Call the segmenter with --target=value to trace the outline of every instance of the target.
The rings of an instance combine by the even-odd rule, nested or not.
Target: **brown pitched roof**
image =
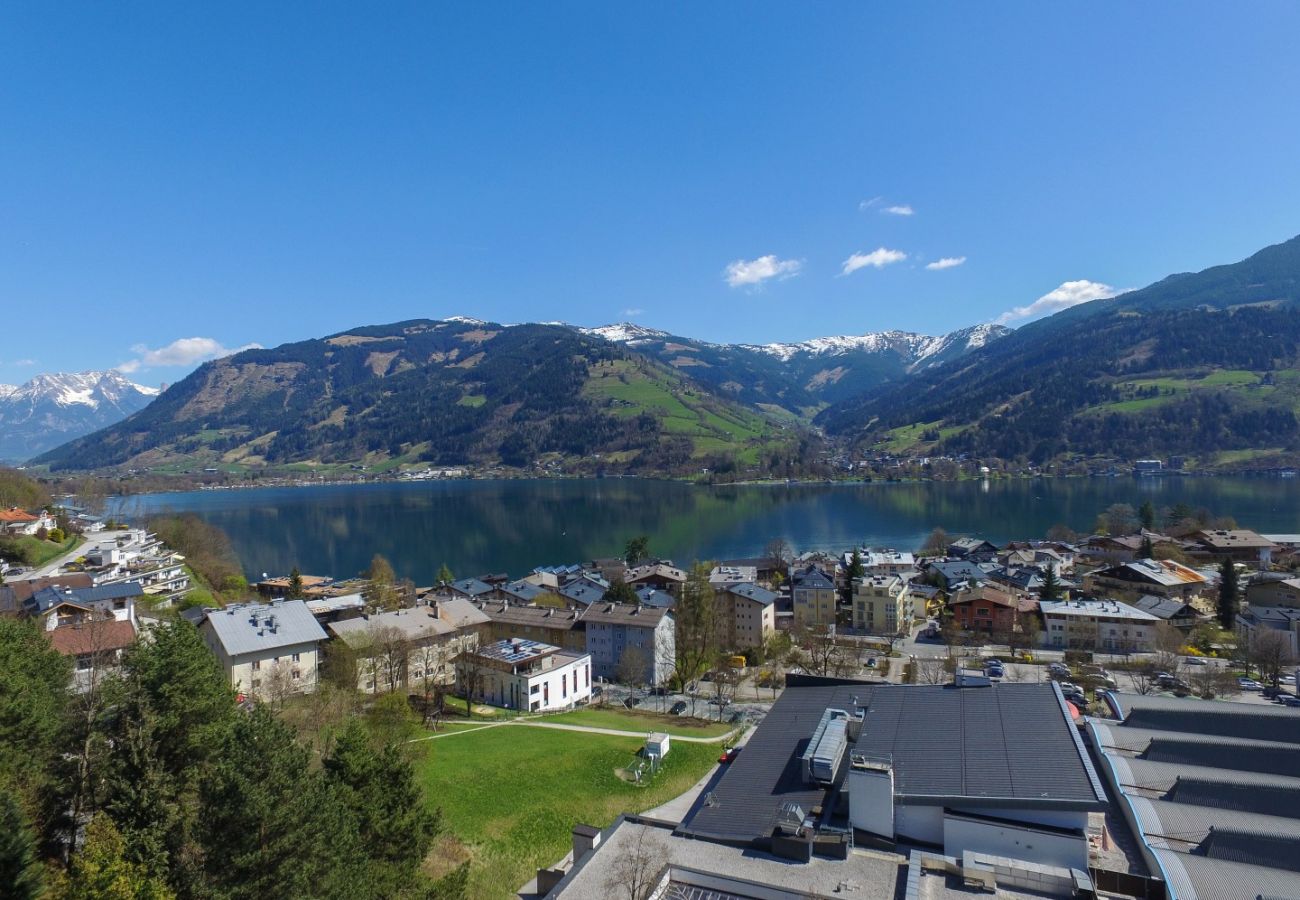
[[[624,604],[600,602],[591,605],[582,615],[582,620],[587,623],[596,623],[612,625],[627,625],[651,628],[655,628],[665,615],[672,614],[666,608]]]
[[[0,522],[15,523],[26,523],[38,521],[40,517],[27,512],[16,507],[6,509],[0,509]]]
[[[131,646],[135,639],[135,631],[131,622],[112,619],[101,619],[79,624],[61,626],[49,633],[52,647],[62,654],[70,656],[118,650]]]

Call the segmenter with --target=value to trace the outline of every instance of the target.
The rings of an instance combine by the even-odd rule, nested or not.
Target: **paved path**
[[[21,580],[31,580],[46,577],[55,574],[64,563],[74,560],[79,556],[86,545],[85,539],[78,541],[71,550],[63,553],[41,566],[36,568],[21,576]]]
[[[542,721],[527,717],[520,717],[494,722],[485,723],[476,727],[452,730],[412,739],[408,743],[421,742],[475,732],[481,730],[508,725],[519,725],[624,737],[644,738],[650,731],[631,731]],[[689,736],[668,732],[672,740],[690,743],[717,743],[734,739],[743,729],[737,728],[725,734],[714,736]]]
[[[632,731],[541,721],[526,718],[510,720],[515,724],[529,726],[617,736],[644,738],[651,731]],[[687,736],[668,731],[672,740],[693,743],[715,743],[730,740],[742,729],[737,728],[725,734],[714,736]]]

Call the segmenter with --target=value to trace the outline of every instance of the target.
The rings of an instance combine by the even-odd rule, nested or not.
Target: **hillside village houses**
[[[315,690],[318,676],[320,644],[328,636],[300,598],[259,603],[235,604],[224,608],[204,610],[198,628],[209,648],[217,657],[235,690],[264,699],[272,699],[294,693],[307,693]]]
[[[16,536],[23,535],[35,535],[43,529],[48,532],[57,527],[57,520],[46,510],[40,510],[32,512],[15,507],[11,507],[7,509],[0,509],[0,535]]]
[[[493,642],[465,653],[460,659],[460,682],[468,697],[510,709],[542,712],[560,710],[585,703],[592,696],[592,668],[590,655],[526,639],[511,639]]]

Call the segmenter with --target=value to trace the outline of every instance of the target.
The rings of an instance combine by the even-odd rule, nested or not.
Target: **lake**
[[[362,571],[376,552],[390,559],[400,575],[429,585],[443,561],[460,577],[500,571],[519,577],[538,565],[568,563],[619,555],[628,537],[649,535],[651,554],[678,561],[759,555],[772,537],[783,537],[796,549],[845,550],[856,544],[915,550],[936,525],[953,534],[975,534],[997,542],[1042,536],[1056,522],[1086,532],[1104,508],[1123,501],[1137,507],[1147,498],[1158,508],[1182,502],[1236,518],[1240,525],[1264,532],[1300,533],[1300,480],[1269,478],[1171,478],[997,479],[991,482],[755,485],[710,487],[642,479],[562,480],[468,480],[166,493],[126,498],[111,510],[129,516],[165,511],[193,512],[228,533],[249,575],[283,574],[296,565],[305,573],[345,577]]]

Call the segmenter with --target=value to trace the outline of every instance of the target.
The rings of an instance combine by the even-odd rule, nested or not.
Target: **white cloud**
[[[859,203],[859,211],[865,211],[875,207],[884,202],[884,198],[880,196],[876,196],[868,200],[864,200]]]
[[[1110,286],[1102,283],[1082,279],[1062,283],[1060,286],[1028,305],[1014,308],[1002,314],[995,319],[995,323],[1004,325],[1016,320],[1048,315],[1079,304],[1099,299],[1108,299],[1122,292]]]
[[[15,366],[28,367],[36,365],[36,360],[28,358],[26,359],[21,359],[14,361],[11,365]]]
[[[910,216],[914,215],[914,208],[907,204],[900,204],[884,208],[881,212],[885,214],[900,216]]]
[[[629,318],[633,318],[638,317],[644,314],[645,310],[641,308],[627,308],[622,311],[622,316]]]
[[[784,279],[796,276],[802,268],[802,260],[781,260],[770,254],[751,260],[737,260],[730,263],[725,270],[725,280],[730,287],[755,286],[773,278]]]
[[[842,263],[842,275],[847,275],[862,268],[870,266],[879,269],[891,264],[905,260],[908,255],[904,252],[882,247],[868,253],[854,253]]]
[[[138,357],[116,366],[122,373],[131,373],[144,369],[159,367],[177,367],[192,366],[202,362],[227,356],[249,349],[260,349],[262,345],[253,343],[232,349],[226,348],[214,339],[205,337],[180,338],[163,347],[152,349],[143,344],[138,344],[130,348]]]
[[[930,263],[924,267],[928,270],[942,270],[957,267],[963,265],[967,259],[964,255],[960,257],[945,257]]]

